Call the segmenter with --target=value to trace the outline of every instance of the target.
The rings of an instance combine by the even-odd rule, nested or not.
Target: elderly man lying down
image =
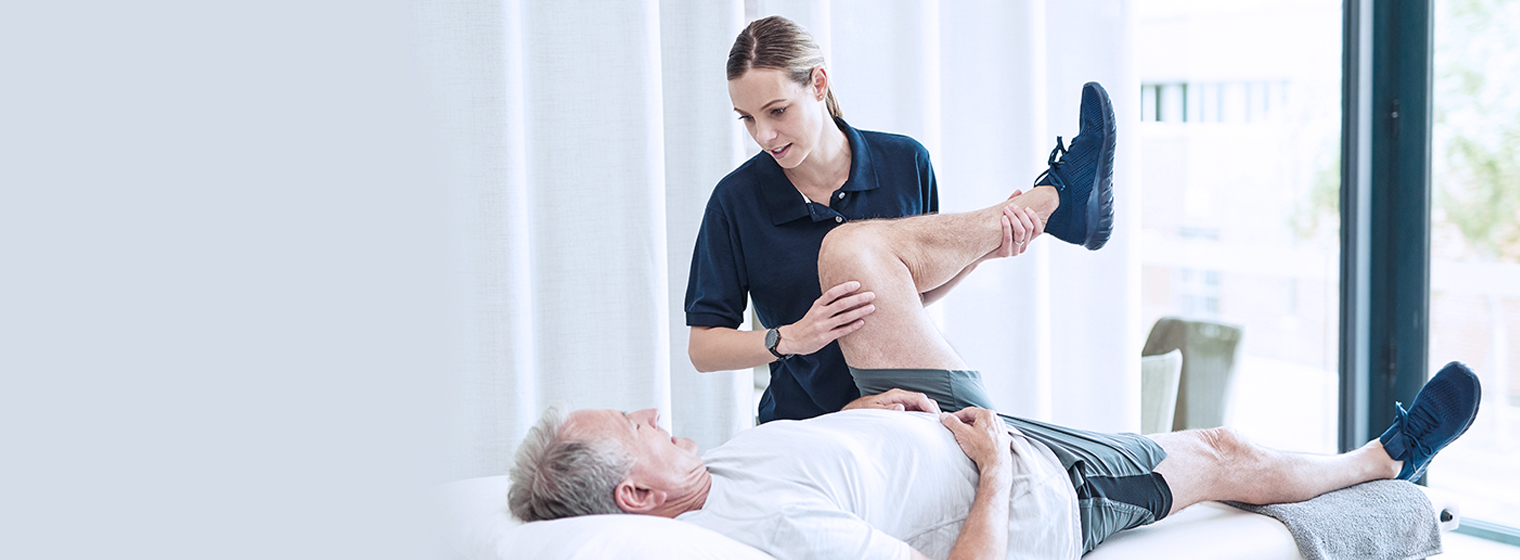
[[[746,431],[699,457],[692,440],[675,438],[656,426],[656,411],[579,410],[562,417],[552,409],[533,430],[516,457],[509,500],[512,513],[525,521],[618,512],[670,517],[707,527],[780,558],[1076,558],[1118,531],[1151,523],[1204,500],[1232,500],[1254,504],[1292,502],[1371,480],[1417,477],[1436,453],[1467,429],[1477,412],[1480,387],[1474,374],[1458,362],[1441,369],[1381,437],[1354,451],[1334,456],[1297,455],[1259,447],[1226,427],[1155,435],[1099,434],[991,413],[977,373],[970,371],[931,324],[918,297],[1004,242],[1005,212],[1044,220],[1062,199],[1046,186],[1009,201],[975,212],[851,223],[838,227],[824,241],[818,266],[823,287],[854,280],[873,295],[876,309],[860,330],[839,340],[864,396],[839,412],[808,420],[771,422]]]

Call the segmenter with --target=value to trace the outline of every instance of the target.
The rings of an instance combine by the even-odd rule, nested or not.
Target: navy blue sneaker
[[[1454,361],[1446,365],[1422,387],[1413,404],[1407,411],[1397,402],[1395,408],[1396,418],[1392,426],[1379,438],[1390,458],[1405,462],[1397,479],[1409,480],[1420,476],[1437,453],[1468,430],[1478,413],[1481,390],[1478,378],[1464,363]]]
[[[1063,145],[1060,136],[1050,156],[1049,168],[1036,179],[1035,186],[1050,185],[1058,189],[1060,204],[1045,225],[1044,231],[1062,240],[1094,250],[1101,248],[1111,236],[1114,216],[1112,184],[1116,131],[1115,117],[1108,94],[1097,82],[1084,84],[1080,110],[1080,129],[1069,148]]]

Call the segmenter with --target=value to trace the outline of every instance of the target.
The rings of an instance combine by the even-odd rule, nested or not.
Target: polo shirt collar
[[[761,189],[774,225],[778,225],[811,215],[806,199],[786,177],[782,168],[767,154],[768,164],[766,168],[774,175],[775,182],[790,188],[765,188]],[[871,165],[872,155],[861,133],[840,118],[834,118],[835,122],[844,133],[851,146],[852,159],[849,177],[840,190],[848,192],[863,191],[877,189],[878,183],[875,168]]]

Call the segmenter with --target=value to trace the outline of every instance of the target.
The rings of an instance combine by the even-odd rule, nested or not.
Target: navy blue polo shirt
[[[708,203],[694,251],[685,303],[688,326],[737,328],[742,324],[747,296],[754,301],[756,317],[767,327],[792,324],[801,319],[821,293],[817,272],[818,252],[825,234],[842,223],[858,219],[891,218],[938,212],[937,186],[926,148],[907,136],[853,129],[841,119],[834,119],[851,143],[852,159],[848,180],[830,196],[828,206],[809,201],[799,192],[771,155],[763,150],[718,182]],[[836,341],[816,353],[771,362],[771,384],[763,395],[758,413],[759,421],[808,418],[839,410],[859,395]]]

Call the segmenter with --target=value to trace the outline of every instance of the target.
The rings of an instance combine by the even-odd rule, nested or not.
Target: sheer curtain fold
[[[1029,190],[1033,177],[1045,168],[1042,154],[1050,145],[1046,98],[1044,2],[980,2],[944,4],[941,19],[943,30],[944,149],[935,155],[943,207],[948,210],[981,207],[1006,197],[1015,189]],[[1004,411],[1046,420],[1051,417],[1049,251],[1040,247],[1008,263],[987,263],[958,288],[974,296],[944,300],[945,334],[956,344],[966,361],[981,370],[990,393]],[[988,343],[993,336],[1002,338],[1003,344]]]
[[[745,24],[743,1],[668,0],[660,4],[663,70],[666,185],[667,276],[668,280],[669,354],[671,393],[671,424],[676,434],[693,439],[704,451],[725,441],[740,430],[753,425],[753,382],[749,371],[700,373],[693,368],[687,353],[689,332],[685,322],[684,299],[692,253],[708,197],[716,183],[747,157],[743,144],[746,134],[733,113],[724,76],[727,53],[738,30]]]
[[[1047,105],[1051,137],[1060,134],[1068,140],[1076,133],[1082,83],[1100,81],[1111,97],[1118,123],[1117,154],[1115,165],[1115,221],[1113,237],[1101,251],[1090,252],[1075,246],[1054,243],[1050,252],[1051,350],[1053,421],[1103,431],[1133,431],[1139,429],[1139,357],[1147,326],[1140,324],[1139,248],[1135,244],[1139,236],[1140,200],[1144,193],[1137,169],[1141,156],[1133,124],[1139,122],[1139,82],[1131,56],[1133,13],[1130,3],[1107,0],[1075,0],[1048,4],[1046,17],[1048,62]]]
[[[999,406],[1007,412],[1105,430],[1138,427],[1138,292],[1130,231],[1136,224],[1130,201],[1139,195],[1124,134],[1138,88],[1127,61],[1128,5],[1124,2],[994,2],[743,0],[651,0],[598,4],[509,0],[503,3],[420,2],[420,43],[431,67],[458,210],[460,249],[469,323],[456,386],[453,476],[464,477],[505,473],[512,450],[547,403],[563,400],[576,407],[659,408],[674,431],[710,449],[754,422],[748,372],[696,373],[687,357],[683,303],[692,246],[712,186],[755,149],[732,114],[723,67],[729,45],[748,17],[783,14],[810,28],[826,51],[842,106],[852,126],[912,135],[930,149],[940,181],[942,211],[960,211],[985,206],[1030,185],[1056,136],[1074,136],[1081,83],[1100,80],[1113,96],[1120,120],[1119,227],[1108,246],[1096,254],[1048,240],[1020,259],[986,264],[933,311],[942,329],[972,365],[984,371]]]
[[[527,1],[522,10],[523,93],[530,256],[537,400],[568,400],[577,407],[666,408],[669,404],[666,272],[663,145],[658,6],[653,0],[595,5]]]

